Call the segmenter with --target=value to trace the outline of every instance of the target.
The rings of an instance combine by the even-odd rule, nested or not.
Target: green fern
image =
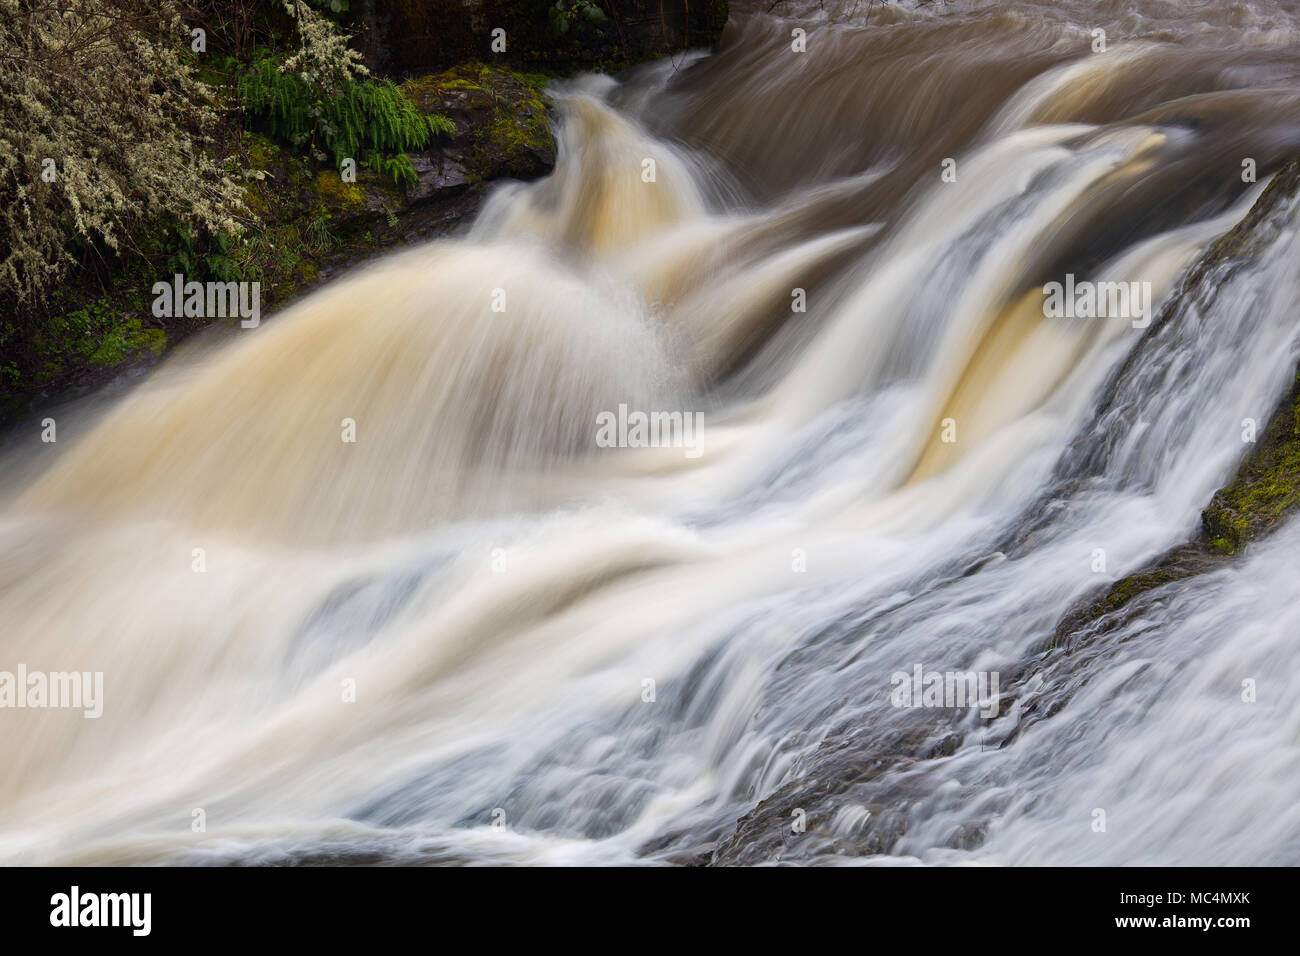
[[[418,181],[418,176],[408,157],[403,153],[394,155],[384,156],[377,154],[371,154],[366,163],[370,168],[381,175],[387,175],[392,177],[396,185],[406,184],[413,185]]]
[[[431,114],[427,118],[431,131],[436,135],[444,135],[449,137],[454,135],[457,130],[453,121],[447,117],[440,114]]]
[[[346,158],[352,158],[385,175],[391,175],[397,184],[417,182],[417,176],[405,152],[425,147],[434,135],[452,135],[456,128],[450,119],[437,114],[426,116],[390,80],[349,81],[333,96],[321,94],[295,74],[281,72],[281,57],[267,57],[257,60],[239,82],[240,99],[247,114],[264,125],[268,132],[301,148],[326,150],[338,168]]]

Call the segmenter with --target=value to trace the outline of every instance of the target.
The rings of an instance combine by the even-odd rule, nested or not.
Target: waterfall
[[[1300,679],[1293,523],[1221,569],[1162,587],[1148,606],[1085,650],[1034,669],[1059,622],[1080,601],[1189,538],[1205,505],[1247,453],[1242,421],[1267,422],[1300,360],[1300,200],[1285,201],[1247,259],[1193,284],[1188,275],[1259,200],[1273,171],[1300,152],[1300,20],[1288,3],[978,3],[869,5],[737,3],[719,52],[551,84],[561,151],[550,177],[498,187],[464,234],[388,255],[319,289],[256,327],[198,347],[121,395],[95,397],[50,446],[14,445],[0,518],[0,672],[102,673],[102,710],[21,707],[0,712],[0,860],[17,863],[276,862],[661,863],[665,862],[1289,863],[1300,853],[1300,705],[1286,689]],[[898,698],[924,672],[999,675],[997,714]],[[1120,314],[1049,314],[1044,286],[1068,285],[1126,297]],[[1035,696],[1051,691],[1054,712],[1020,726]],[[1258,702],[1241,702],[1242,681],[1258,682]]]

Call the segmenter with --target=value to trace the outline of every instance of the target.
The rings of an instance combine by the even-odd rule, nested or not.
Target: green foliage
[[[389,80],[348,80],[337,85],[332,95],[303,80],[298,74],[283,71],[283,58],[271,56],[258,59],[239,81],[239,95],[247,114],[263,122],[267,130],[297,147],[328,152],[337,168],[349,157],[393,178],[395,183],[414,183],[417,175],[404,153],[426,146],[434,134],[450,135],[456,129],[450,119],[440,115],[426,116]]]
[[[66,341],[79,341],[83,343],[82,350],[88,353],[96,348],[98,340],[115,324],[116,318],[110,305],[106,300],[100,299],[68,314],[52,318],[48,325],[48,338]]]
[[[160,221],[175,219],[212,232],[238,232],[245,212],[239,185],[206,149],[219,118],[213,106],[213,91],[198,79],[189,50],[189,34],[174,0],[146,4],[115,0],[0,0],[0,193],[0,303],[26,307],[51,293],[89,252],[121,257],[135,252],[145,234]]]
[[[456,128],[453,121],[447,117],[440,114],[430,114],[427,118],[431,130],[435,135],[452,136],[456,133]]]
[[[166,342],[165,333],[158,329],[143,328],[139,317],[122,312],[107,299],[98,299],[79,309],[52,317],[35,340],[39,371],[35,378],[36,384],[51,380],[63,372],[66,364],[83,362],[95,366],[114,366],[131,352],[148,351],[159,355]],[[16,368],[13,378],[17,384]]]
[[[551,27],[557,35],[565,35],[573,25],[583,19],[593,22],[604,22],[607,18],[605,14],[592,0],[559,0],[547,11]]]
[[[323,253],[339,244],[340,240],[331,230],[332,214],[323,210],[317,210],[307,224],[304,245],[312,252],[319,254]]]
[[[386,155],[372,153],[367,160],[366,165],[381,175],[391,176],[396,186],[405,183],[413,185],[418,181],[418,177],[406,154]]]
[[[169,232],[163,249],[166,259],[166,269],[169,274],[180,273],[197,280],[238,281],[243,279],[242,271],[231,256],[235,240],[225,234],[219,233],[210,236],[205,247],[200,248],[193,231],[182,222]]]

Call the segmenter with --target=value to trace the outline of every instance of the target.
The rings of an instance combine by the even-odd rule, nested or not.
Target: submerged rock
[[[1074,607],[1061,621],[1045,653],[1003,673],[999,714],[979,722],[980,748],[1001,749],[1016,739],[1034,722],[1057,713],[1088,679],[1097,663],[1112,658],[1126,633],[1120,626],[1130,616],[1149,612],[1165,598],[1162,585],[1221,567],[1245,543],[1265,535],[1300,506],[1300,376],[1251,453],[1205,511],[1203,533]],[[804,766],[752,809],[697,862],[707,865],[745,865],[780,861],[788,852],[802,860],[819,857],[897,853],[900,840],[907,840],[911,808],[933,797],[922,776],[908,772],[921,762],[954,753],[970,730],[954,712],[938,709],[905,710],[902,725],[884,729],[865,721],[835,728],[803,762]],[[1183,282],[1181,295],[1190,295],[1202,284],[1223,281],[1224,265],[1249,262],[1290,224],[1294,197],[1300,194],[1300,161],[1280,171],[1243,221],[1207,251]],[[937,848],[968,849],[984,842],[983,824],[964,822],[945,833],[927,836]],[[982,804],[991,820],[1003,809],[1010,792],[981,792]],[[953,566],[956,577],[971,570]],[[1161,319],[1177,321],[1172,310]]]
[[[1116,626],[1125,618],[1121,613],[1137,596],[1160,586],[1217,568],[1249,542],[1262,538],[1279,526],[1284,518],[1300,509],[1300,368],[1292,389],[1280,402],[1261,436],[1227,485],[1216,492],[1202,514],[1202,528],[1197,537],[1169,551],[1144,568],[1113,583],[1101,597],[1093,596],[1077,604],[1060,622],[1050,644],[1052,648],[1071,646],[1077,636]],[[1294,227],[1288,210],[1293,199],[1300,195],[1300,159],[1280,171],[1243,220],[1207,250],[1180,287],[1186,296],[1214,276],[1222,282],[1221,266],[1249,262],[1284,229]]]

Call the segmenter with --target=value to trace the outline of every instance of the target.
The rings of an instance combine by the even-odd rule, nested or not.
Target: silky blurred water
[[[1187,269],[1246,214],[1273,170],[1300,147],[1300,62],[1294,4],[1013,4],[736,4],[720,50],[554,85],[561,150],[551,177],[498,188],[466,235],[399,253],[323,288],[278,316],[68,420],[56,448],[10,443],[4,463],[10,501],[0,517],[0,669],[103,671],[105,713],[12,709],[0,714],[0,858],[13,862],[369,862],[604,864],[738,862],[1292,864],[1300,853],[1300,707],[1285,690],[1297,677],[1293,524],[1222,570],[1161,587],[1094,647],[1030,676],[1061,617],[1080,600],[1196,533],[1200,511],[1248,451],[1242,420],[1264,424],[1295,373],[1300,279],[1294,209],[1285,203],[1254,255],[1188,288]],[[1001,674],[1006,708],[990,723],[974,709],[894,707],[892,675],[915,668]],[[1041,287],[1065,277],[1151,284],[1154,320],[1045,318]],[[598,447],[597,418],[620,408],[702,415],[702,450]],[[1057,712],[1009,733],[1044,688],[1064,701]],[[817,791],[802,832],[787,811]]]

